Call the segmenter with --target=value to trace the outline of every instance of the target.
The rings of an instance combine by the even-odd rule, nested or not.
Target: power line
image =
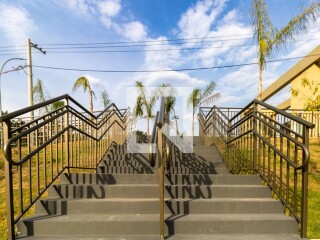
[[[123,41],[105,42],[101,42],[81,43],[41,43],[41,45],[52,46],[72,46],[91,45],[104,45],[125,44],[149,43],[166,42],[186,41],[193,40],[203,40],[208,39],[225,38],[229,37],[246,36],[253,36],[253,34],[251,33],[245,33],[243,34],[238,34],[226,35],[203,37],[183,38],[169,39],[153,40],[133,41]],[[15,48],[12,50],[21,50],[22,47],[23,49],[27,46],[25,45],[18,45],[16,46],[12,45],[10,46],[0,46],[0,49],[9,48]],[[297,33],[297,35],[301,35],[307,33],[317,33],[318,31],[313,32],[309,31],[301,33]],[[320,26],[312,26],[314,27],[309,27],[309,29],[319,28]],[[229,39],[223,39],[226,41]]]
[[[155,49],[144,49],[124,50],[90,50],[60,51],[46,51],[49,53],[57,54],[57,53],[61,54],[74,53],[127,53],[148,52],[153,52],[172,51],[176,51],[197,50],[207,49],[224,48],[231,48],[246,47],[257,46],[257,44],[243,44],[241,45],[227,45],[219,46],[199,47],[195,47],[175,48]],[[311,39],[305,39],[293,40],[289,42],[309,41],[319,40],[320,38],[315,38]],[[1,54],[0,56],[15,55],[19,53],[13,53],[11,54]]]
[[[107,70],[85,69],[71,68],[53,67],[47,66],[33,65],[33,67],[46,69],[59,70],[70,71],[89,72],[110,73],[141,73],[162,72],[176,72],[189,71],[206,70],[215,69],[230,68],[244,66],[257,65],[260,63],[256,62],[252,62],[254,63],[247,63],[228,65],[218,66],[206,67],[192,68],[170,69],[147,70]],[[300,59],[306,57],[320,56],[320,54],[317,54],[313,55],[303,56],[288,58],[278,59],[266,61],[268,63],[279,62],[297,59]]]

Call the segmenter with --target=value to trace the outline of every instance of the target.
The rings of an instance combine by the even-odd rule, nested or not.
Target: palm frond
[[[85,77],[79,77],[75,82],[73,85],[72,91],[74,92],[80,87],[82,87],[85,93],[89,87],[90,89],[90,84],[89,80]]]
[[[203,100],[199,105],[199,106],[206,105],[210,105],[220,99],[221,95],[220,93],[215,93],[217,94],[214,94]]]
[[[104,107],[105,108],[106,108],[111,104],[112,100],[111,100],[109,95],[106,90],[104,90],[100,92],[100,98],[101,102]]]
[[[294,35],[298,33],[305,32],[308,22],[309,24],[309,20],[315,21],[316,19],[316,13],[318,13],[320,9],[320,1],[316,2],[318,3],[312,3],[309,7],[305,8],[302,12],[295,17],[291,19],[287,25],[276,32],[275,36],[272,42],[272,46],[273,48],[277,48],[289,40],[290,40],[294,39]]]

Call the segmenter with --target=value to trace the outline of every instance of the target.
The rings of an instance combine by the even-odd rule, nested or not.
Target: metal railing
[[[157,156],[157,163],[159,179],[159,203],[160,209],[159,213],[160,213],[159,217],[160,229],[160,239],[165,239],[165,230],[164,223],[165,225],[164,212],[164,207],[165,203],[164,196],[164,180],[165,168],[169,168],[171,153],[171,145],[168,137],[170,133],[163,134],[163,127],[165,123],[168,123],[169,119],[168,113],[165,113],[165,98],[161,96],[160,107],[158,112],[157,112],[152,133],[150,143],[152,144],[156,144],[156,149],[157,153],[155,154],[150,151],[149,158],[151,166],[155,166],[156,162],[155,161]]]
[[[254,100],[244,108],[234,114],[230,115],[226,109],[221,109],[215,106],[210,109],[206,108],[201,108],[198,116],[199,122],[199,133],[206,145],[215,144],[219,150],[230,172],[242,174],[259,174],[263,180],[272,190],[274,197],[278,198],[285,206],[285,211],[296,219],[299,224],[301,237],[307,237],[307,217],[308,195],[308,169],[310,156],[309,147],[309,130],[313,128],[314,124],[260,101]],[[301,128],[301,132],[296,130]]]
[[[25,215],[39,198],[45,193],[48,188],[59,176],[65,170],[69,171],[73,169],[91,169],[95,170],[101,160],[102,160],[112,143],[122,144],[126,138],[126,129],[129,123],[129,111],[126,109],[119,109],[113,104],[103,111],[96,115],[92,114],[67,94],[48,101],[2,116],[1,121],[3,125],[4,143],[6,191],[6,200],[8,231],[8,239],[15,239],[15,226],[21,217]],[[64,106],[39,117],[19,125],[18,127],[13,124],[17,118],[21,119],[25,114],[61,100],[65,102]]]
[[[284,111],[291,114],[291,115],[296,116],[314,124],[314,128],[310,129],[309,134],[309,135],[312,139],[316,137],[320,139],[320,112],[318,111],[308,111],[301,109],[286,109],[282,111]],[[266,108],[261,108],[262,112],[266,115],[274,118],[279,122],[288,125],[293,129],[298,132],[302,133],[302,128],[300,128],[300,125],[295,123],[294,120],[292,123],[291,121],[280,114],[279,115],[273,111],[271,111]],[[228,119],[232,118],[234,116],[242,110],[244,108],[237,108],[219,107],[219,110],[225,114]],[[212,107],[201,107],[201,112],[203,115],[207,115],[210,111]]]

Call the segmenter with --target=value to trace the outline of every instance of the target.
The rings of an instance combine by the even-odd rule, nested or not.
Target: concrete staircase
[[[159,239],[159,195],[158,176],[153,169],[149,167],[147,154],[126,154],[125,146],[114,145],[97,168],[97,174],[82,173],[63,174],[60,179],[60,183],[49,188],[49,198],[37,201],[34,216],[21,220],[18,225],[21,238],[36,239]],[[194,137],[194,154],[182,154],[177,151],[174,152],[170,168],[165,177],[165,199],[166,229],[167,239],[270,239],[298,239],[298,225],[294,219],[283,214],[283,206],[279,201],[272,199],[270,189],[261,185],[261,180],[258,176],[240,175],[230,175],[227,169],[215,147],[204,147],[199,137]]]

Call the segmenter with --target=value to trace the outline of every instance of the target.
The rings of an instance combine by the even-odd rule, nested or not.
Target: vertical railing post
[[[301,215],[301,237],[303,238],[307,238],[307,227],[308,207],[308,163],[302,170],[302,188]],[[303,142],[307,149],[309,149],[309,128],[305,126],[303,126]],[[303,155],[303,165],[307,160],[304,152]]]
[[[227,166],[229,171],[231,171],[230,162],[230,146],[229,142],[231,139],[231,131],[230,133],[231,126],[231,122],[230,118],[228,118],[227,133],[227,147],[226,145],[227,149],[227,160],[228,166]]]
[[[98,130],[99,132],[98,125],[98,119],[95,119],[95,131],[94,129],[95,134],[94,147],[95,148],[94,152],[95,150],[94,155],[94,161],[93,161],[95,164],[94,168],[96,169],[97,168],[98,160],[98,144],[99,146],[98,137]],[[100,162],[100,159],[99,160]]]
[[[164,240],[164,233],[165,235],[164,226],[164,180],[164,165],[163,142],[163,136],[162,132],[160,128],[158,128],[158,163],[160,164],[158,172],[159,174],[159,191],[160,219],[160,240]]]
[[[69,130],[67,130],[64,134],[65,143],[67,163],[67,168],[68,174],[70,171],[70,164],[69,147]],[[69,127],[69,111],[68,107],[69,103],[68,98],[65,98],[64,100],[64,104],[66,107],[67,112],[66,113],[64,117],[64,127],[67,128]],[[63,162],[63,159],[62,160]]]
[[[253,113],[252,117],[253,125],[253,145],[253,171],[256,171],[257,158],[258,144],[258,139],[256,134],[257,132],[257,119],[255,118],[257,114],[257,104],[255,101],[253,104]]]
[[[213,135],[213,142],[215,141],[216,133],[215,129],[219,127],[217,126],[216,113],[216,109],[214,108],[213,112],[212,121]]]
[[[14,222],[14,216],[13,195],[13,182],[12,165],[6,158],[5,161],[5,172],[6,200],[7,222],[8,235],[8,239],[15,239]],[[12,160],[11,150],[11,146],[6,144],[11,137],[11,131],[10,124],[11,124],[10,120],[6,120],[8,121],[3,122],[3,140],[7,153],[7,158],[9,158],[9,160]]]

